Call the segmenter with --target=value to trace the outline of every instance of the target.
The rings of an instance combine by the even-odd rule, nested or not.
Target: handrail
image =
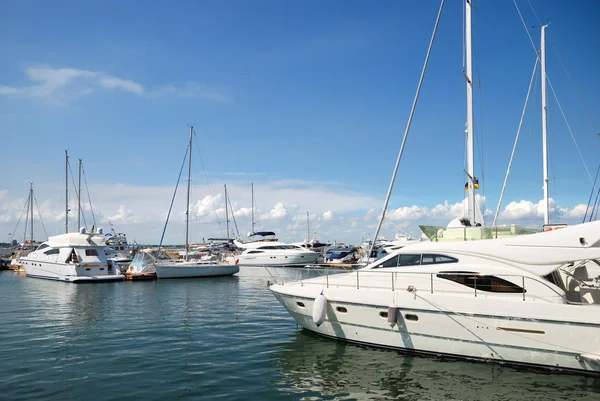
[[[554,292],[559,297],[566,300],[566,297],[547,283],[542,280],[537,280],[534,278],[519,274],[480,274],[472,272],[454,272],[450,271],[426,272],[409,272],[368,270],[366,271],[357,270],[351,274],[356,273],[356,280],[355,284],[347,283],[335,283],[335,286],[355,286],[358,291],[361,287],[361,279],[365,280],[364,275],[368,275],[383,274],[391,274],[391,282],[390,286],[366,286],[369,288],[379,288],[383,289],[390,288],[392,292],[405,290],[397,287],[396,281],[404,276],[413,275],[429,275],[430,287],[430,293],[434,295],[434,276],[439,279],[438,275],[449,274],[456,276],[467,276],[474,277],[474,287],[472,287],[474,296],[478,297],[477,277],[492,276],[500,278],[512,277],[513,278],[521,278],[522,296],[524,302],[526,299],[526,279],[543,285]],[[327,268],[324,275],[326,288],[329,288],[331,284],[329,280],[329,271]],[[323,282],[314,282],[302,280],[302,287],[308,284],[323,285]],[[520,292],[511,293],[507,292],[488,292],[491,294],[519,294]],[[438,292],[454,292],[452,291],[438,290]],[[481,294],[481,285],[478,290]],[[462,291],[459,293],[469,293]],[[455,284],[461,285],[459,282]]]

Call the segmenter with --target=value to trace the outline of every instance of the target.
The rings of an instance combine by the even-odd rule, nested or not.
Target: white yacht
[[[275,266],[304,265],[316,263],[320,256],[320,254],[297,245],[288,244],[274,240],[256,241],[244,243],[234,239],[234,244],[239,248],[243,250],[241,254],[234,256],[237,264],[244,265],[268,265]]]
[[[124,276],[120,273],[116,265],[106,259],[105,244],[100,244],[94,239],[95,234],[87,233],[83,228],[77,233],[68,233],[51,237],[34,251],[19,259],[25,271],[27,276],[69,282],[90,282],[123,280]]]
[[[302,327],[322,335],[343,340],[415,352],[562,370],[600,374],[600,282],[598,277],[589,277],[588,267],[597,266],[596,260],[600,257],[600,221],[576,225],[553,231],[509,238],[460,242],[422,242],[408,246],[362,269],[353,272],[323,276],[295,282],[272,283],[269,288]]]

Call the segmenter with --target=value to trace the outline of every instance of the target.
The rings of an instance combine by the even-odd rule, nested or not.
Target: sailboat
[[[189,220],[192,156],[193,134],[193,126],[190,126],[190,133],[188,149],[188,175],[186,209],[185,240],[185,253],[183,259],[175,259],[171,257],[163,250],[142,250],[136,254],[129,267],[128,272],[141,274],[146,273],[155,273],[158,279],[173,278],[188,278],[222,276],[227,276],[235,274],[239,272],[239,266],[225,261],[219,261],[214,257],[199,260],[190,258],[189,235]]]

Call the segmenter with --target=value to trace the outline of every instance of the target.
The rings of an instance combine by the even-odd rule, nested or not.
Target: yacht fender
[[[317,327],[318,327],[325,321],[327,305],[327,299],[322,292],[315,300],[313,305],[313,309],[312,318]]]
[[[393,306],[389,306],[391,307],[388,307],[388,322],[392,329],[397,324],[398,312],[398,308]]]

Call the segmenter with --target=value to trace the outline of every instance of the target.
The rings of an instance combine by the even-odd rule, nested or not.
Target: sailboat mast
[[[69,204],[68,191],[68,162],[69,158],[68,154],[68,150],[65,150],[65,203],[65,233],[68,233],[68,219],[69,207],[68,202]]]
[[[78,231],[81,227],[81,183],[82,163],[82,159],[78,159],[78,188],[77,192],[78,206],[78,226],[77,224]]]
[[[549,180],[548,175],[548,155],[547,132],[547,106],[546,83],[546,61],[545,38],[545,30],[548,25],[544,25],[541,29],[541,44],[540,48],[541,68],[541,80],[542,102],[542,128],[543,178],[544,204],[544,225],[549,224],[549,193],[548,184]]]
[[[227,188],[225,183],[224,187],[225,197],[225,204],[226,222],[227,238],[229,241],[230,235],[229,226],[228,207],[228,201]]]
[[[192,146],[193,130],[193,126],[190,125],[189,151],[188,160],[188,177],[187,190],[186,213],[186,220],[185,243],[185,251],[186,249],[185,260],[187,261],[189,257],[189,215],[190,193],[191,180]]]
[[[254,226],[255,228],[254,215],[254,196],[253,183],[251,183],[251,187],[252,201],[251,205],[252,225],[251,224],[252,232],[253,235],[255,231]]]
[[[308,211],[306,212],[307,216],[307,242],[310,241],[310,226],[309,217],[309,213]]]
[[[467,136],[466,140],[467,154],[468,198],[468,215],[473,225],[476,223],[474,183],[474,134],[473,97],[472,74],[472,30],[471,17],[472,9],[471,0],[466,0],[465,13],[465,33],[466,67],[467,103],[467,125],[466,130]]]
[[[33,183],[30,183],[29,205],[30,207],[30,247],[33,247],[34,241],[34,236],[33,232],[34,228],[34,224],[33,219],[34,221],[33,210]]]

